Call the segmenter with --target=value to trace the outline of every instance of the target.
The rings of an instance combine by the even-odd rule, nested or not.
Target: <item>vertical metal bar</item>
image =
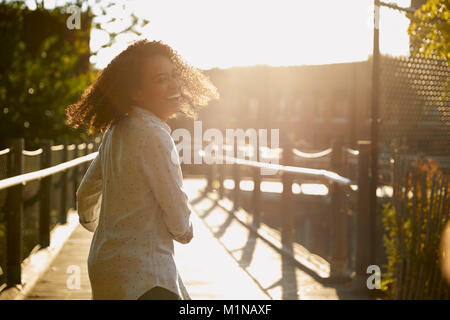
[[[61,173],[60,200],[61,198],[60,218],[59,220],[61,224],[65,224],[67,221],[67,213],[66,215],[67,209],[67,182],[68,170],[66,170]],[[64,162],[68,161],[67,143],[65,142],[63,143],[64,147],[62,151],[62,162]]]
[[[78,186],[79,167],[80,166],[77,166],[73,167],[73,191],[72,189],[73,197],[74,209],[78,209],[76,208],[77,204],[76,199],[76,194]],[[74,154],[73,159],[76,159],[78,157],[79,153],[78,145],[76,143],[75,145]]]
[[[282,181],[283,189],[281,197],[282,200],[280,208],[281,209],[280,216],[282,220],[282,237],[283,245],[291,245],[293,238],[293,227],[292,196],[292,189],[293,177],[291,173],[284,171],[282,174]],[[288,165],[288,166],[292,164],[292,145],[290,140],[288,134],[283,134],[283,142],[282,157],[283,165]]]
[[[437,295],[438,299],[442,299],[444,296],[442,293],[442,286],[443,286],[445,282],[444,283],[445,280],[443,276],[442,270],[440,270],[439,282],[438,283]],[[448,194],[449,186],[449,182],[447,179],[445,185],[444,183],[444,188],[445,192],[443,200],[444,200],[442,209],[444,213],[445,212],[445,208],[449,209],[448,206],[449,201],[446,201]],[[449,210],[446,210],[447,214],[446,215],[444,219],[443,217],[443,230],[445,230],[447,223],[449,215]],[[450,286],[446,286],[448,290],[449,287],[450,289]],[[443,236],[442,232],[440,236]],[[442,252],[439,253],[442,254]]]
[[[99,146],[99,142],[97,142],[97,138],[99,137],[95,136],[92,141],[94,145],[93,149],[93,153],[94,152],[98,151]]]
[[[85,142],[85,147],[83,156],[84,155],[88,155],[89,153],[88,142]],[[85,174],[87,170],[89,165],[88,164],[86,161],[83,166],[83,175]]]
[[[350,108],[348,116],[349,118],[349,137],[350,147],[354,149],[357,145],[356,136],[357,138],[357,119],[358,101],[357,78],[357,67],[358,65],[354,63],[351,69],[352,79],[351,85],[352,85],[350,92],[349,90],[350,100]]]
[[[240,205],[240,198],[239,200],[240,192],[240,171],[239,164],[234,162],[233,166],[233,170],[234,190],[234,199],[233,201],[234,205],[233,210],[237,210],[237,209]],[[239,154],[238,149],[239,146],[238,139],[236,136],[236,139],[233,139],[233,145],[234,145],[233,149],[235,154],[233,157],[238,158]]]
[[[222,160],[222,163],[219,163],[218,166],[218,170],[219,188],[219,197],[221,200],[224,196],[224,182],[225,168],[225,164]],[[222,149],[221,153],[222,152],[220,157],[222,157],[223,151]]]
[[[371,231],[370,229],[371,241],[370,252],[371,256],[370,260],[376,262],[376,226],[377,204],[377,197],[376,193],[377,189],[378,171],[378,126],[380,121],[379,116],[379,91],[380,63],[379,40],[379,20],[380,0],[374,0],[374,27],[373,50],[372,81],[372,91],[371,114],[371,168],[370,191],[370,217]]]
[[[218,173],[218,163],[217,165],[219,150],[214,149],[217,145],[216,141],[214,141],[213,152],[214,153],[208,153],[208,158],[207,160],[206,156],[201,158],[203,161],[201,166],[203,169],[203,173],[206,174],[207,184],[206,189],[205,187],[206,192],[211,191],[217,192],[218,186],[217,187]]]
[[[213,164],[209,164],[205,163],[204,166],[206,166],[207,182],[206,192],[212,191],[213,189],[213,183],[214,179],[213,172],[214,172],[213,168]]]
[[[431,190],[429,202],[429,207],[427,215],[426,233],[425,238],[423,255],[426,257],[430,250],[428,246],[429,246],[430,229],[430,221],[432,217],[431,214],[433,206],[432,198],[435,188],[436,178],[436,174],[433,174],[431,186]],[[420,269],[418,281],[418,289],[416,292],[416,299],[420,297],[421,299],[425,298],[423,294],[424,294],[425,284],[423,280],[423,274],[427,272],[426,263],[427,263],[426,259],[423,259],[420,264]]]
[[[406,281],[404,287],[405,289],[403,294],[402,299],[408,299],[408,295],[410,290],[411,290],[412,276],[411,270],[412,266],[412,261],[414,258],[414,242],[416,234],[416,222],[417,200],[417,191],[418,175],[417,170],[412,170],[413,177],[412,181],[413,185],[412,186],[413,190],[412,209],[410,217],[412,222],[410,224],[411,228],[411,232],[409,245],[407,249],[407,255],[405,279]]]
[[[397,299],[402,299],[403,295],[405,291],[405,283],[404,285],[405,277],[406,256],[405,249],[406,251],[405,244],[406,239],[405,224],[407,211],[408,199],[408,171],[403,171],[403,169],[406,170],[406,160],[405,164],[402,168],[402,173],[400,179],[401,197],[400,199],[401,213],[396,213],[399,218],[398,229],[400,248],[400,260],[398,261],[399,267],[398,286]]]
[[[444,213],[443,211],[445,203],[445,198],[447,194],[445,187],[447,183],[445,176],[441,176],[441,184],[439,188],[440,197],[436,214],[439,212],[439,215],[437,221],[437,226],[435,234],[435,239],[434,246],[439,248],[439,240],[441,239],[442,231],[443,221],[443,217]],[[439,296],[435,296],[437,287],[439,283],[435,283],[439,280],[441,273],[439,269],[441,252],[439,251],[436,261],[434,261],[434,267],[432,279],[431,284],[431,297],[439,299]]]
[[[224,143],[222,140],[221,144],[217,143],[217,151],[215,154],[215,158],[216,172],[218,187],[218,192],[219,200],[223,198],[224,189],[223,191],[224,170],[223,166],[224,166],[223,160],[224,150]]]
[[[21,271],[22,249],[22,231],[23,201],[22,197],[23,191],[23,185],[21,184],[12,187],[8,190],[7,199],[6,233],[7,249],[7,264],[6,268],[7,286],[14,286],[21,283]],[[9,143],[11,150],[8,157],[8,176],[10,177],[22,174],[23,162],[22,153],[24,146],[24,139],[11,139]]]
[[[369,250],[366,250],[371,247],[370,240],[371,242],[370,231],[370,207],[369,200],[370,196],[369,191],[369,172],[370,150],[371,150],[370,141],[358,141],[358,148],[359,152],[358,159],[358,197],[357,204],[358,208],[356,218],[356,231],[357,235],[356,248],[356,279],[358,287],[361,285],[365,287],[365,280],[367,273],[367,267],[374,263],[370,259],[372,258]]]
[[[252,203],[251,207],[252,213],[252,222],[254,226],[258,226],[261,221],[260,217],[261,203],[261,188],[260,190],[261,182],[261,168],[252,168],[253,174],[253,182]],[[260,162],[260,146],[259,133],[258,127],[260,124],[261,112],[261,108],[260,101],[257,101],[256,105],[256,109],[254,111],[253,125],[257,133],[256,145],[252,146],[254,147],[253,153],[254,152],[253,160]]]
[[[331,186],[331,208],[330,212],[332,215],[331,220],[332,238],[332,254],[330,266],[330,278],[337,281],[348,279],[348,222],[347,215],[344,209],[343,202],[345,195],[341,185],[334,181]],[[333,171],[341,175],[342,167],[342,139],[335,139],[332,144],[331,166]]]
[[[261,205],[260,207],[261,199],[261,169],[256,167],[252,168],[253,172],[253,178],[254,186],[252,196],[253,225],[259,225],[260,221],[260,211]],[[255,160],[258,162],[260,161],[259,140],[260,139],[257,139],[255,149],[254,151],[256,154]]]
[[[48,176],[41,179],[40,184],[40,205],[39,228],[39,243],[42,248],[48,247],[50,243],[50,222],[51,184],[52,176]],[[41,161],[41,169],[47,168],[51,166],[51,148],[52,142],[49,140],[44,140],[42,145],[43,151]]]
[[[420,173],[420,177],[418,179],[420,182],[420,190],[421,194],[420,203],[420,210],[419,215],[418,224],[415,247],[414,252],[414,256],[420,257],[420,248],[422,241],[422,228],[425,203],[426,191],[426,173]],[[417,298],[417,291],[419,285],[417,281],[417,275],[412,279],[412,283],[411,285],[408,298],[410,299]],[[416,272],[419,273],[418,269],[421,263],[421,258],[416,258]]]

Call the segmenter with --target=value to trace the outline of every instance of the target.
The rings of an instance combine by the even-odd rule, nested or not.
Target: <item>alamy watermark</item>
[[[235,129],[225,129],[225,138],[221,130],[214,128],[208,128],[203,134],[202,121],[194,121],[194,135],[193,140],[190,132],[187,129],[181,128],[173,130],[172,137],[176,145],[176,150],[172,153],[171,158],[174,163],[192,164],[192,157],[194,164],[231,164],[236,163],[236,158],[241,159],[250,158],[247,160],[258,161],[266,165],[261,166],[261,175],[275,175],[278,171],[275,165],[279,165],[279,156],[273,152],[257,158],[257,152],[263,150],[277,150],[279,146],[279,129],[270,129],[270,147],[268,144],[268,136],[269,130],[265,129],[258,129],[250,128],[245,130],[241,128]],[[234,142],[236,138],[236,150],[234,150]],[[182,150],[182,157],[178,156]],[[205,141],[206,145],[202,146]],[[248,138],[248,143],[245,142]]]
[[[67,274],[71,274],[69,275],[66,281],[66,285],[67,289],[72,290],[79,290],[81,286],[81,268],[77,265],[71,265],[67,267],[66,272]]]
[[[370,290],[376,289],[380,289],[381,287],[381,270],[379,266],[377,265],[371,265],[367,267],[367,274],[371,274],[368,278],[366,282],[367,288]]]
[[[67,18],[66,23],[67,28],[71,30],[76,29],[80,29],[81,27],[81,10],[80,6],[72,5],[67,8],[67,13],[72,14]]]

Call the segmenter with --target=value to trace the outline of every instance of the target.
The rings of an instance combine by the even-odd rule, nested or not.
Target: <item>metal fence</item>
[[[450,169],[450,107],[447,84],[450,74],[450,68],[446,59],[435,57],[426,58],[422,56],[391,57],[380,55],[378,43],[377,30],[375,30],[373,77],[373,99],[372,114],[376,120],[373,125],[376,131],[374,136],[378,150],[372,154],[377,167],[372,169],[377,173],[373,180],[378,190],[384,186],[390,186],[393,196],[389,198],[376,197],[376,207],[372,203],[376,218],[376,263],[385,266],[384,273],[393,280],[390,285],[396,299],[413,298],[448,299],[449,288],[443,281],[437,266],[439,260],[438,240],[448,216],[449,198],[440,193],[449,189],[448,180]],[[395,6],[388,6],[381,2],[380,24],[382,24],[383,12],[400,16],[413,9],[402,10]],[[435,208],[428,217],[426,211],[420,211],[421,204],[426,203],[425,208]],[[443,290],[428,290],[431,285],[444,288]],[[382,38],[388,30],[379,30],[379,37]],[[429,242],[429,233],[432,229],[434,240]],[[388,223],[393,214],[396,218],[394,223]],[[421,181],[422,177],[429,175],[429,180]],[[382,168],[387,168],[386,174],[382,174]],[[438,210],[444,210],[441,217]],[[393,234],[399,237],[395,240]],[[432,164],[428,166],[423,163]]]
[[[0,268],[5,271],[6,263],[6,224],[5,226],[6,218],[6,213],[4,209],[6,203],[7,195],[7,190],[0,190]],[[0,179],[4,179],[8,177],[8,172],[7,168],[10,149],[6,149],[0,152]],[[6,280],[6,278],[3,270],[0,275],[0,283],[4,283]]]
[[[68,209],[75,209],[76,203],[76,190],[88,166],[87,162],[85,161],[80,164],[74,164],[64,169],[60,169],[49,175],[38,177],[23,177],[23,183],[17,184],[17,180],[12,186],[0,187],[0,287],[20,283],[20,270],[13,266],[19,262],[19,268],[23,260],[35,251],[48,245],[50,232],[56,225],[66,223]],[[6,181],[5,179],[28,173],[35,173],[40,170],[52,167],[94,152],[98,149],[100,138],[98,137],[88,143],[52,145],[52,141],[44,141],[42,148],[32,151],[22,150],[23,143],[17,143],[9,148],[4,150],[0,150],[0,180]],[[19,160],[13,157],[18,154],[22,155]]]

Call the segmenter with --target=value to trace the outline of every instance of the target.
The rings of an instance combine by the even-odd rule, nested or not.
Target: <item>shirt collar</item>
[[[169,134],[171,133],[171,129],[169,125],[163,121],[157,116],[154,113],[147,109],[134,105],[132,107],[133,114],[134,113],[144,119],[152,122],[166,130]]]

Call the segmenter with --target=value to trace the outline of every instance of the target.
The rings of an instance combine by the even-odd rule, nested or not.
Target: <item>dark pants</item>
[[[176,294],[162,287],[156,286],[148,291],[138,298],[138,300],[181,300],[181,298]]]

